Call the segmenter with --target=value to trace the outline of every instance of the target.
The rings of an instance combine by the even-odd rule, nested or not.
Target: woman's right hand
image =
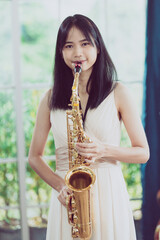
[[[64,186],[63,186],[59,193],[58,197],[57,197],[60,202],[66,207],[66,198],[73,193],[72,192],[70,189],[68,189],[66,185]]]

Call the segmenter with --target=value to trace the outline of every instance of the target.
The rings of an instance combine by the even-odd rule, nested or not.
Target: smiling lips
[[[74,61],[74,64],[81,64],[85,62],[85,60],[80,60],[82,61]]]

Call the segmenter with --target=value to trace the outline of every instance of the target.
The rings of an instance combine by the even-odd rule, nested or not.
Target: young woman
[[[34,132],[29,154],[29,162],[31,166],[40,176],[45,181],[53,188],[49,215],[48,219],[47,240],[67,240],[72,239],[71,234],[71,228],[68,222],[67,211],[65,205],[66,197],[71,192],[65,185],[64,178],[68,169],[67,131],[66,118],[66,111],[70,102],[72,84],[74,76],[73,72],[74,66],[77,62],[81,62],[82,70],[79,80],[79,96],[83,115],[84,129],[88,136],[92,139],[92,143],[76,143],[77,150],[90,164],[96,175],[96,181],[92,190],[92,207],[93,211],[92,226],[93,227],[92,240],[135,240],[136,237],[133,218],[125,183],[120,166],[120,162],[133,163],[146,163],[149,158],[149,149],[145,134],[140,119],[133,101],[126,87],[122,84],[117,82],[116,71],[103,42],[100,32],[92,20],[82,15],[75,15],[69,17],[64,20],[59,29],[56,48],[54,72],[54,82],[53,89],[46,93],[39,106]],[[43,159],[43,153],[45,145],[50,128],[52,128],[56,149],[56,172],[53,172]],[[131,148],[120,147],[120,128],[122,120],[123,121],[131,141]]]

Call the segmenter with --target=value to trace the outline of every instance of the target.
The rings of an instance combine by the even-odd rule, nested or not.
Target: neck
[[[87,92],[86,88],[88,80],[87,81],[83,80],[79,80],[79,84],[78,89],[79,89],[79,93],[86,94]]]
[[[88,93],[87,92],[87,89],[86,89],[89,78],[91,74],[92,73],[81,72],[79,79],[79,93],[84,94]]]

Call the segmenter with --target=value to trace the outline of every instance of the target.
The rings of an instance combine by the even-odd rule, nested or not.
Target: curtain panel
[[[160,208],[157,203],[156,196],[158,189],[160,189],[160,0],[148,0],[147,11],[146,41],[146,52],[145,69],[144,86],[143,117],[145,130],[149,144],[150,148],[150,159],[146,165],[142,165],[142,175],[143,197],[142,213],[143,213],[142,223],[143,229],[143,240],[150,240],[154,239],[154,234],[155,228],[157,223],[160,218]]]

